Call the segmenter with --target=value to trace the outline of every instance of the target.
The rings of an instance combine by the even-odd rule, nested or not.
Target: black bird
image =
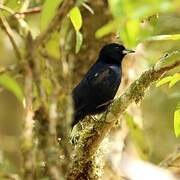
[[[122,45],[115,43],[111,43],[113,44],[108,44],[103,47],[100,51],[98,59],[85,75],[78,85],[73,89],[72,94],[73,101],[74,105],[74,113],[72,125],[73,126],[81,120],[87,115],[92,115],[104,112],[108,107],[111,103],[119,87],[121,80],[122,72],[121,67],[122,61],[125,55],[129,53],[133,53],[135,51],[128,50]]]

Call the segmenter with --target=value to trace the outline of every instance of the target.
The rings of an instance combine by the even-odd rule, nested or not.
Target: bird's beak
[[[135,53],[135,51],[134,50],[126,49],[124,51],[123,49],[123,54]]]

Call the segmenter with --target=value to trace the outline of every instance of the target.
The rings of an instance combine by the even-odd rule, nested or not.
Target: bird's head
[[[121,64],[122,60],[123,60],[124,56],[130,53],[134,53],[136,51],[126,49],[123,45],[115,43],[110,43],[112,44],[108,44],[103,47],[100,51],[99,60],[102,61],[109,63],[112,63]]]

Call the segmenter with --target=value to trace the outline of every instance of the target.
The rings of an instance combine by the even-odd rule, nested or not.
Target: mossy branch
[[[125,92],[112,103],[107,112],[103,114],[103,115],[99,121],[95,121],[91,128],[85,131],[80,138],[78,143],[75,148],[75,158],[72,167],[71,171],[68,176],[68,180],[75,179],[81,179],[81,176],[88,175],[88,166],[92,160],[93,157],[99,148],[101,143],[106,136],[114,125],[117,120],[117,117],[120,117],[130,104],[134,102],[138,103],[143,99],[145,91],[153,82],[158,80],[165,73],[179,66],[180,64],[180,51],[174,51],[173,53],[167,54],[161,58],[155,65],[148,70],[143,73],[138,79],[133,82]],[[87,179],[91,179],[89,176]]]

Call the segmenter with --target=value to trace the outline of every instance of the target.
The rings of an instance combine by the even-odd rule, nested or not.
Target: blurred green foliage
[[[175,73],[174,75],[165,77],[161,79],[157,82],[156,87],[158,87],[164,84],[169,83],[169,88],[172,88],[179,80],[180,82],[180,73]],[[174,113],[174,130],[176,137],[180,137],[180,108],[179,103]]]
[[[62,0],[46,0],[43,5],[41,14],[41,18],[40,25],[41,31],[45,30],[51,21],[55,14],[58,6],[62,3]]]
[[[109,0],[109,6],[113,17],[112,21],[111,21],[102,27],[98,30],[97,29],[96,36],[97,38],[101,38],[106,35],[113,32],[116,32],[119,36],[121,40],[126,46],[130,47],[134,47],[139,43],[147,39],[151,36],[155,36],[151,38],[151,40],[164,40],[171,40],[176,39],[176,40],[180,39],[180,35],[159,36],[156,37],[155,35],[157,34],[156,30],[156,26],[159,13],[166,13],[171,12],[177,8],[176,4],[178,3],[178,0],[144,0],[140,1],[126,0]]]
[[[127,112],[123,114],[125,115],[124,116],[126,120],[126,122],[130,132],[129,134],[138,152],[140,157],[145,160],[148,160],[149,155],[150,151],[150,148],[148,143],[145,137],[145,134],[142,128],[141,129],[135,121],[132,115],[131,115]]]

